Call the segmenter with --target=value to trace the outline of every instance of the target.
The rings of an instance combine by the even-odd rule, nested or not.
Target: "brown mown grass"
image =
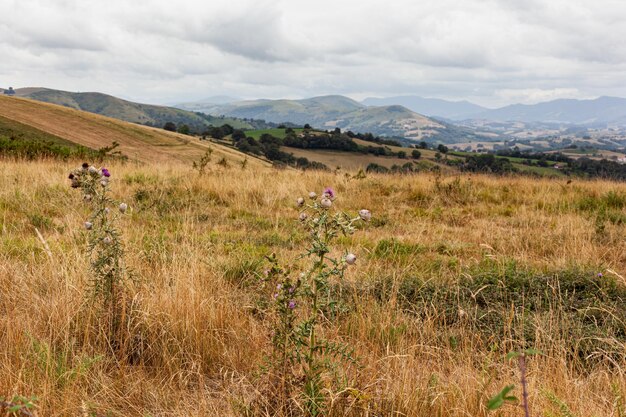
[[[352,389],[332,393],[332,416],[485,416],[488,398],[507,384],[518,382],[517,369],[503,359],[507,351],[533,346],[546,354],[528,360],[532,415],[565,415],[552,398],[557,397],[577,416],[618,416],[619,396],[626,396],[625,257],[626,185],[607,181],[563,181],[479,176],[441,177],[423,174],[412,176],[372,175],[358,181],[341,174],[213,167],[202,178],[187,165],[112,165],[113,194],[132,208],[120,225],[133,278],[129,351],[133,352],[133,361],[122,361],[98,341],[98,316],[89,297],[89,270],[83,224],[88,212],[66,178],[72,164],[52,162],[0,162],[0,396],[37,395],[39,416],[205,416],[272,415],[260,397],[259,367],[269,346],[271,328],[257,315],[254,273],[263,270],[262,257],[273,252],[289,263],[306,247],[306,237],[298,225],[295,198],[331,185],[340,196],[335,205],[350,212],[369,207],[375,218],[352,237],[342,239],[337,251],[350,248],[359,258],[340,291],[345,313],[325,329],[329,336],[353,346],[361,366],[348,369]],[[521,416],[520,408],[505,407],[497,416]],[[40,230],[50,253],[34,230]]]

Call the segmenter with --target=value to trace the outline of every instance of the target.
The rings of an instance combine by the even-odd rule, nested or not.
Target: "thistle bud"
[[[113,241],[111,237],[109,236],[107,236],[103,238],[102,242],[107,245],[110,245]]]
[[[323,198],[320,203],[322,207],[326,208],[330,208],[332,206],[332,202],[331,200],[327,198]]]
[[[297,206],[301,207],[302,206],[304,205],[304,200],[305,202],[304,198],[300,197],[299,197],[296,202],[297,202]]]
[[[98,173],[97,167],[96,169],[94,166],[89,166],[88,171],[90,174],[94,174]]]
[[[328,198],[326,199],[334,200],[336,195],[333,189],[329,187],[327,187],[324,191],[322,195],[323,198]]]
[[[312,190],[309,194],[309,198],[311,199],[315,199],[317,196],[317,194],[313,191]]]
[[[350,253],[346,255],[345,260],[348,265],[352,265],[355,264],[357,258],[355,254]]]
[[[102,187],[106,187],[108,184],[108,180],[105,178],[103,178],[100,182],[100,183]]]
[[[359,212],[359,216],[362,220],[367,221],[369,221],[371,218],[371,213],[369,210],[365,209],[361,209]]]
[[[91,230],[93,226],[94,225],[90,222],[88,221],[84,223],[85,229],[87,230]]]
[[[128,207],[129,206],[125,203],[121,203],[119,206],[119,210],[121,213],[125,213]]]
[[[305,221],[308,217],[308,215],[307,214],[303,212],[304,213],[300,213],[299,217],[300,221]]]
[[[87,194],[83,196],[84,200],[88,202],[92,200],[92,196],[89,194]]]

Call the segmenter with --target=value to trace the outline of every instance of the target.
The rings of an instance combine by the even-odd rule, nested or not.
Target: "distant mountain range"
[[[185,124],[196,131],[201,131],[210,125],[218,126],[228,123],[237,128],[247,128],[251,127],[248,123],[229,119],[225,120],[218,117],[206,116],[189,111],[171,107],[144,104],[132,102],[108,95],[96,92],[77,93],[45,88],[20,88],[15,90],[16,96],[23,97],[98,114],[130,122],[158,127],[162,127],[167,122],[172,122],[178,125]]]
[[[600,97],[592,100],[560,99],[531,105],[517,104],[507,106],[497,109],[476,113],[470,118],[498,121],[545,122],[552,123],[566,123],[584,125],[605,125],[609,124],[626,125],[626,99],[614,97]]]
[[[309,124],[314,127],[324,129],[339,128],[355,132],[402,138],[412,141],[426,140],[447,143],[475,141],[495,141],[510,138],[509,129],[505,127],[522,121],[529,130],[535,124],[551,124],[563,126],[601,127],[612,126],[626,127],[626,99],[613,97],[602,97],[592,100],[561,99],[532,105],[515,104],[496,109],[490,109],[465,101],[451,101],[413,96],[401,96],[385,98],[366,98],[362,103],[340,95],[330,95],[297,100],[266,100],[230,101],[236,98],[221,96],[210,97],[202,101],[179,104],[178,108],[135,103],[97,92],[78,93],[42,88],[21,88],[15,90],[17,96],[48,102],[141,124],[161,127],[167,122],[189,125],[196,132],[204,130],[208,125],[219,126],[227,123],[236,128],[259,128],[257,120],[263,120],[274,123]],[[495,123],[504,123],[502,130],[488,128]],[[546,129],[533,129],[540,132]]]
[[[609,124],[626,125],[626,99],[614,97],[601,97],[589,100],[561,99],[530,105],[516,104],[494,109],[490,109],[465,101],[452,101],[414,96],[397,96],[386,98],[366,98],[362,103],[366,105],[383,105],[400,104],[416,112],[432,117],[437,117],[456,121],[472,119],[482,119],[492,121],[536,123],[559,123],[585,125],[605,125]]]

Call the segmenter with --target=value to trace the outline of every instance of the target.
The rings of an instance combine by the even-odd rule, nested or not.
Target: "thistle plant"
[[[193,162],[192,167],[195,170],[197,170],[199,175],[203,175],[204,174],[209,163],[211,159],[211,156],[213,152],[213,148],[209,147],[208,148],[203,156],[197,162],[195,161]]]
[[[70,173],[71,186],[80,190],[84,201],[91,209],[91,214],[85,222],[84,226],[88,233],[88,251],[90,260],[92,292],[94,297],[102,302],[103,306],[108,310],[112,319],[110,326],[111,335],[116,334],[119,327],[126,273],[124,262],[124,250],[120,233],[116,226],[118,214],[124,214],[128,209],[128,204],[118,202],[110,197],[110,180],[111,174],[107,168],[97,168],[86,163]]]
[[[363,209],[355,216],[333,210],[336,198],[335,192],[328,187],[320,196],[310,191],[308,203],[302,196],[295,201],[300,209],[299,219],[309,236],[309,246],[298,259],[309,259],[309,268],[295,276],[291,271],[281,268],[274,256],[269,257],[271,268],[266,271],[265,280],[271,290],[276,323],[273,329],[273,346],[272,363],[282,376],[280,380],[283,399],[289,398],[289,392],[294,383],[300,384],[306,415],[311,416],[324,415],[327,405],[327,389],[326,374],[335,364],[332,359],[356,362],[348,346],[325,339],[321,331],[337,313],[337,300],[333,297],[332,285],[342,283],[347,268],[356,263],[357,257],[352,253],[334,254],[332,245],[339,236],[352,234],[356,229],[354,223],[371,220],[370,210]],[[302,372],[302,378],[297,377],[297,372]]]

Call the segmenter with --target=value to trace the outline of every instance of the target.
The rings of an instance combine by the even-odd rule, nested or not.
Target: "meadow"
[[[532,348],[543,352],[527,359],[530,410],[534,416],[624,417],[626,389],[626,184],[615,182],[422,173],[414,175],[366,175],[216,165],[214,160],[202,176],[186,163],[108,164],[112,195],[129,206],[116,227],[123,241],[129,278],[123,349],[108,343],[91,289],[93,278],[87,254],[88,231],[83,227],[90,211],[67,177],[77,162],[3,160],[0,169],[0,397],[37,396],[31,414],[41,416],[285,416],[268,397],[271,387],[262,373],[276,328],[266,310],[271,297],[260,286],[271,253],[295,276],[307,269],[307,260],[298,257],[311,245],[300,221],[296,199],[332,186],[336,195],[332,208],[354,214],[365,208],[372,212],[372,220],[357,224],[355,234],[339,237],[330,254],[354,253],[357,259],[341,279],[329,282],[338,307],[320,326],[323,337],[349,346],[355,361],[338,369],[338,382],[326,381],[327,416],[522,416],[518,405],[506,405],[494,412],[486,410],[489,399],[506,385],[515,384],[515,395],[521,398],[518,366],[504,358],[507,352]],[[296,411],[303,401],[293,390],[290,400]],[[295,316],[307,314],[295,307]]]

